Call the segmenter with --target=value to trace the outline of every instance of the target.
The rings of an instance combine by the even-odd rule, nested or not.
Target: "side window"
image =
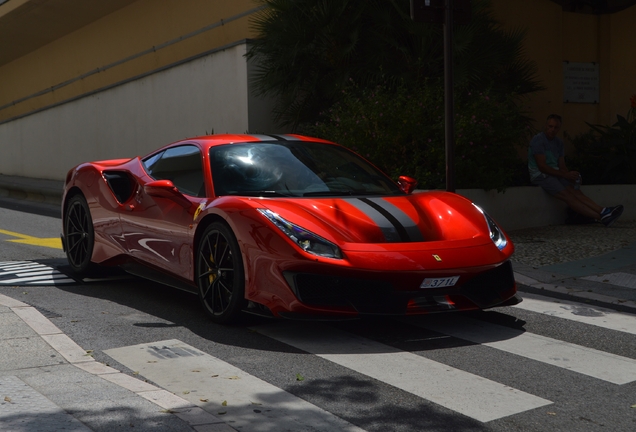
[[[182,145],[184,146],[172,147],[162,152],[151,156],[143,161],[144,166],[149,175],[156,180],[170,180],[183,193],[192,196],[197,196],[201,197],[205,196],[205,189],[201,154],[198,148],[192,145]]]
[[[142,162],[147,173],[152,176],[152,172],[156,164],[161,158],[164,152],[162,151],[143,160]]]

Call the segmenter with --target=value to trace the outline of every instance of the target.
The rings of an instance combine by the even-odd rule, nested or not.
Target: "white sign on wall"
[[[563,61],[564,81],[564,96],[563,101],[566,103],[599,103],[599,63],[583,63]]]

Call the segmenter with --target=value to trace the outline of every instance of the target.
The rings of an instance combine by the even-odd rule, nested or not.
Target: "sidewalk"
[[[174,394],[97,362],[84,350],[63,333],[49,320],[35,308],[6,296],[0,294],[0,325],[2,332],[0,339],[0,428],[3,432],[112,431],[125,429],[139,431],[176,431],[227,432],[236,430],[225,424],[222,420]]]
[[[516,248],[513,258],[513,266],[520,291],[524,291],[556,296],[584,302],[599,302],[609,304],[631,313],[636,313],[636,221],[618,220],[610,229],[601,224],[563,225],[524,229],[508,232]]]

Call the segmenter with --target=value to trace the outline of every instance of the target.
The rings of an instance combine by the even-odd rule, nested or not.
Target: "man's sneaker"
[[[619,206],[611,207],[611,211],[602,216],[601,221],[606,227],[610,226],[619,218],[625,208],[621,205],[617,205]]]

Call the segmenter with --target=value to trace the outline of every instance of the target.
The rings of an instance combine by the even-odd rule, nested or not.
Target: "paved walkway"
[[[97,362],[83,349],[62,332],[36,308],[0,294],[0,413],[0,430],[4,432],[115,431],[119,430],[152,431],[181,431],[220,432],[235,431],[220,419],[174,394]]]
[[[552,295],[563,295],[583,301],[595,301],[615,305],[627,311],[636,313],[636,221],[624,221],[619,219],[612,227],[608,228],[601,224],[565,225],[518,230],[509,233],[517,250],[513,256],[515,277],[522,290]]]

